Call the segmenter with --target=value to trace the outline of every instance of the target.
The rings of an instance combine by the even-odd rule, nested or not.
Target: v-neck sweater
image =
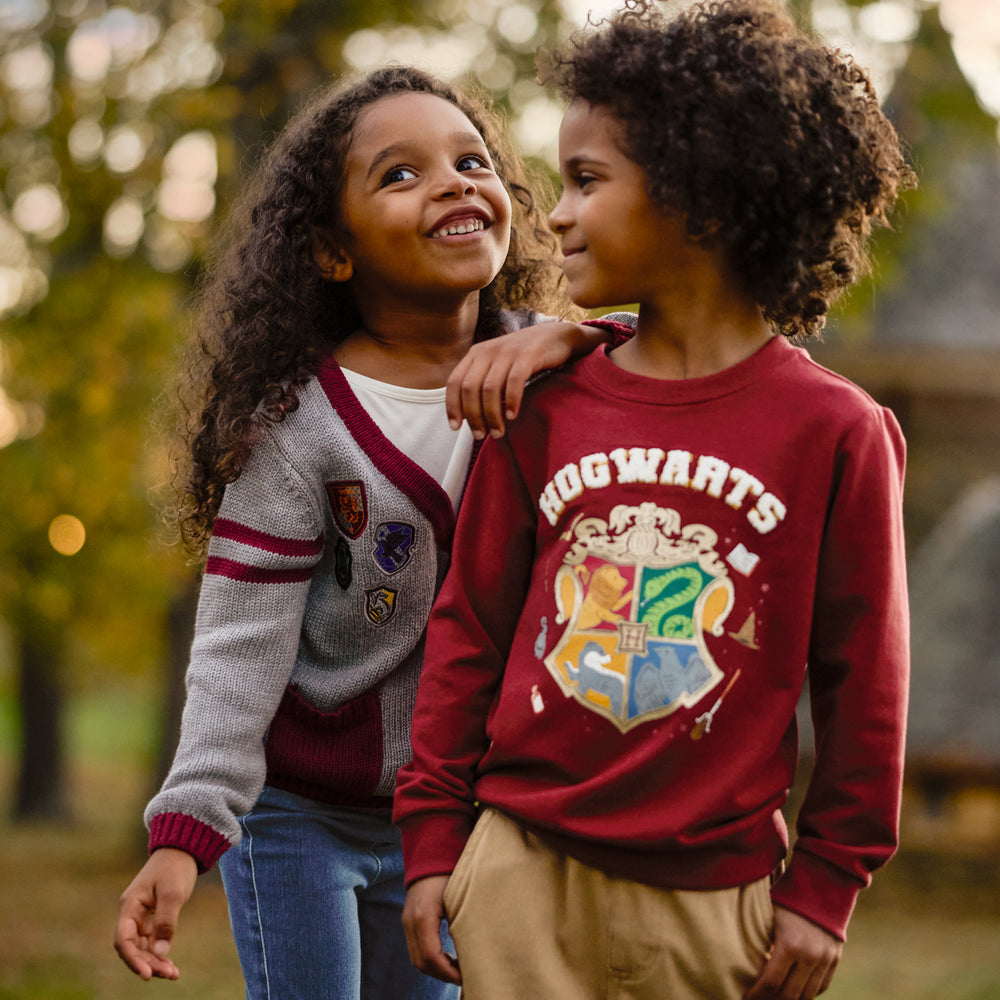
[[[299,406],[278,423],[265,424],[239,477],[226,487],[209,542],[187,675],[187,693],[178,748],[166,780],[145,809],[150,851],[166,846],[188,851],[203,872],[241,837],[238,819],[251,809],[265,783],[315,800],[389,813],[397,770],[410,757],[410,727],[428,617],[450,557],[455,517],[451,499],[437,481],[394,444],[361,404],[336,361],[329,357],[299,392]],[[504,333],[546,319],[528,309],[501,313]]]

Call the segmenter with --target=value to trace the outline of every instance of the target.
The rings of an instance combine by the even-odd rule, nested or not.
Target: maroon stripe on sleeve
[[[249,545],[273,553],[294,557],[316,555],[323,549],[323,533],[312,539],[298,539],[272,535],[249,527],[238,522],[223,518],[217,518],[212,529],[213,536]]]
[[[313,567],[277,570],[252,566],[232,560],[218,557],[211,557],[206,561],[205,574],[220,575],[237,581],[266,584],[280,584],[307,581],[313,576]]]

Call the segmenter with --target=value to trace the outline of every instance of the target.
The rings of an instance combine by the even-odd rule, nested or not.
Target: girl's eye
[[[398,166],[391,169],[384,174],[381,183],[382,187],[412,179],[416,177],[415,171],[408,167],[402,166]]]
[[[581,189],[585,189],[588,185],[596,180],[595,176],[588,174],[579,174],[571,178],[576,186]]]
[[[489,169],[489,164],[484,157],[473,154],[469,154],[460,158],[456,165],[456,170],[465,171],[484,168]]]

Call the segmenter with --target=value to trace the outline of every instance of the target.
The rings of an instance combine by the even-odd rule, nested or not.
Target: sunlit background
[[[388,62],[409,63],[488,92],[507,116],[516,145],[539,165],[553,166],[561,103],[534,81],[535,54],[617,7],[606,0],[136,0],[0,0],[0,672],[0,810],[21,823],[95,823],[95,809],[137,826],[141,802],[165,764],[175,727],[197,578],[162,528],[154,501],[171,473],[157,399],[168,389],[185,329],[187,301],[213,235],[248,165],[309,91],[341,72],[364,72]],[[906,512],[912,571],[915,674],[904,842],[929,894],[939,869],[968,894],[974,882],[993,901],[1000,891],[986,876],[961,882],[942,857],[991,871],[1000,848],[1000,459],[1000,0],[788,0],[796,15],[870,69],[887,112],[905,139],[922,182],[875,248],[874,275],[837,310],[816,357],[857,381],[898,415],[910,444]],[[859,918],[876,954],[831,997],[896,1000],[985,1000],[1000,996],[1000,968],[982,959],[1000,924],[1000,908],[976,898],[986,925],[956,905],[947,915],[962,937],[939,970],[930,917],[906,922],[907,901]],[[125,997],[116,967],[89,966],[90,943],[78,942],[79,961],[57,989],[41,931],[28,941],[0,932],[0,997]],[[878,950],[894,951],[897,922],[915,942],[905,971],[879,972]],[[26,878],[8,912],[0,901],[0,921],[34,907],[35,889]],[[8,864],[26,866],[36,840]],[[212,999],[206,990],[171,995]]]
[[[73,208],[49,134],[44,142],[40,131],[60,117],[59,134],[74,165],[84,171],[103,167],[114,176],[132,180],[104,210],[102,232],[105,252],[118,258],[141,250],[157,270],[176,271],[190,261],[192,234],[214,214],[217,149],[211,132],[200,128],[175,136],[149,115],[150,109],[166,94],[205,87],[219,78],[224,62],[217,44],[224,22],[220,4],[194,0],[181,5],[145,4],[145,11],[78,0],[3,0],[0,4],[0,32],[5,36],[0,70],[7,127],[2,138],[2,157],[8,168],[0,221],[0,315],[30,307],[48,292],[45,248],[65,231]],[[442,0],[425,5],[427,13],[440,27],[384,22],[351,32],[343,41],[341,57],[345,67],[363,72],[390,61],[415,64],[451,80],[472,75],[489,91],[505,93],[513,109],[513,132],[522,150],[552,162],[561,107],[524,73],[510,52],[531,53],[549,36],[541,29],[537,3],[496,0]],[[829,40],[851,52],[872,71],[880,93],[889,94],[929,0],[879,0],[859,6],[843,0],[813,0],[812,23]],[[938,0],[941,21],[949,34],[955,57],[985,110],[1000,116],[1000,5],[994,0]],[[613,10],[615,3],[561,0],[562,32]],[[58,26],[65,32],[63,82],[57,79],[55,50],[46,35]],[[18,419],[8,413],[1,425],[9,436]],[[140,170],[156,161],[158,177]],[[108,115],[109,104],[117,104],[118,114]]]

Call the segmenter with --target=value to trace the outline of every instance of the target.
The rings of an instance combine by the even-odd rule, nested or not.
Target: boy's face
[[[622,130],[609,110],[576,98],[570,105],[560,127],[559,154],[563,194],[549,217],[550,226],[560,236],[564,262],[563,266],[572,300],[586,308],[649,302],[676,281],[680,258],[690,246],[681,217],[665,212],[648,197],[645,171],[623,153]]]
[[[325,247],[318,258],[332,280],[350,281],[360,300],[377,295],[381,303],[405,309],[415,303],[443,300],[479,291],[493,280],[505,261],[510,239],[511,203],[480,134],[461,110],[444,99],[425,93],[407,93],[383,98],[361,112],[347,158],[347,174],[342,203],[345,230],[336,246]]]

